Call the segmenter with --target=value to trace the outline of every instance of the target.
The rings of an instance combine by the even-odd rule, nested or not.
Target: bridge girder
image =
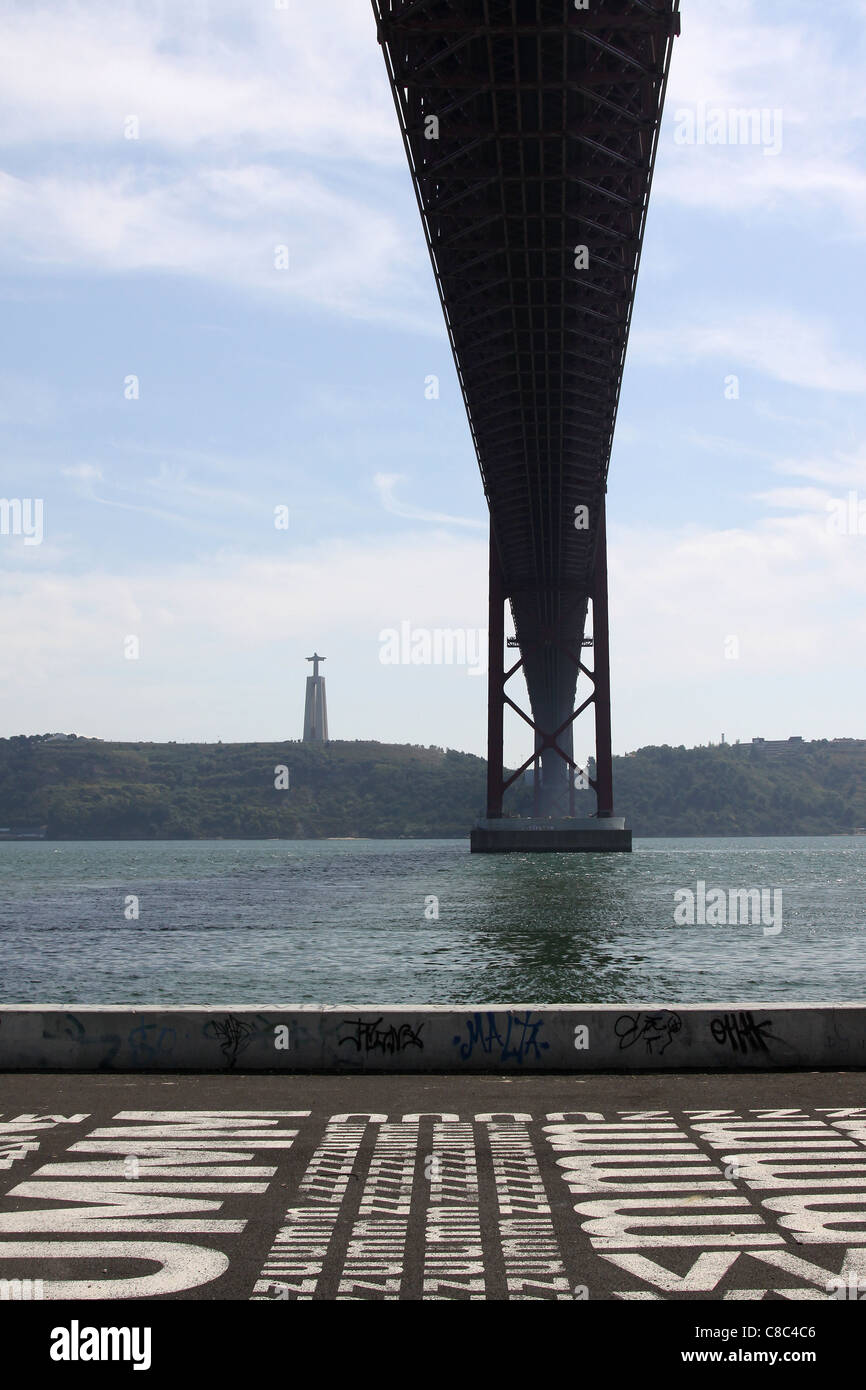
[[[546,739],[573,712],[578,669],[570,654],[581,649],[590,601],[598,591],[597,552],[603,543],[604,498],[671,52],[679,26],[679,0],[593,0],[582,10],[571,0],[372,0],[378,29],[487,499],[503,597],[511,604],[535,726]],[[567,770],[555,747],[541,755],[551,773]],[[558,744],[571,757],[571,725]],[[574,525],[580,508],[588,508],[588,525]]]

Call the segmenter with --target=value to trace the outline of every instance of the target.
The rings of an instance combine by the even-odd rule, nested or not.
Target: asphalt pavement
[[[862,1072],[533,1076],[9,1074],[0,1076],[0,1297],[294,1301],[321,1300],[826,1300],[866,1293],[866,1086]]]

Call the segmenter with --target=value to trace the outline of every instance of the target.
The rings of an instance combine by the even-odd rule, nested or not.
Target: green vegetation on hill
[[[482,759],[434,747],[393,746],[370,742],[333,742],[324,746],[297,742],[242,744],[129,744],[80,739],[60,742],[15,738],[0,741],[0,825],[46,825],[49,838],[318,838],[331,836],[414,837],[461,837],[484,810],[486,764]],[[278,767],[288,768],[289,789],[275,788]]]
[[[224,744],[112,743],[89,739],[58,741],[20,736],[0,741],[0,826],[46,825],[49,838],[313,838],[348,836],[388,838],[463,837],[484,810],[486,764],[481,758],[441,748],[368,742]],[[648,747],[614,761],[616,809],[627,816],[636,836],[829,834],[866,826],[866,741],[819,741],[773,751],[753,745],[696,748]],[[531,790],[522,785],[510,791],[506,807],[514,813],[531,814]],[[578,814],[589,814],[595,798],[586,793],[577,795]],[[275,789],[278,767],[289,768],[289,790]]]
[[[698,747],[648,747],[614,761],[615,802],[620,814],[626,814],[636,836],[819,835],[841,833],[866,826],[866,740],[820,741],[792,744],[782,751],[764,749],[759,744]]]

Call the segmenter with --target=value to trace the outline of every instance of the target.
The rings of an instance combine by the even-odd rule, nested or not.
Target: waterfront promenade
[[[827,1300],[866,1276],[866,1091],[859,1071],[669,1072],[641,1074],[149,1074],[21,1073],[0,1075],[0,1278],[28,1280],[44,1299],[353,1300]]]

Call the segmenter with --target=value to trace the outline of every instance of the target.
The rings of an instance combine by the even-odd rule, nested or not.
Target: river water
[[[866,999],[866,837],[638,840],[631,855],[469,855],[467,841],[260,841],[0,843],[0,1003],[293,1004],[704,1002],[795,1000],[849,1001]],[[764,889],[766,912],[762,921],[678,924],[673,914],[689,889],[700,903],[700,882],[711,890]]]

